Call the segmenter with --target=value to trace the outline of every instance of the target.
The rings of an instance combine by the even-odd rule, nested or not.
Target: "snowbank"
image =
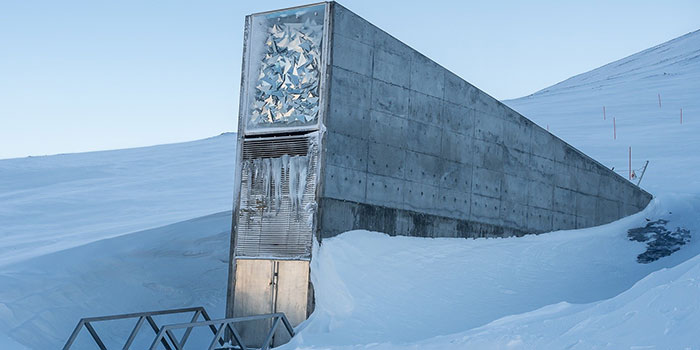
[[[486,348],[515,340],[522,332],[521,328],[500,332],[497,327],[520,327],[522,320],[550,320],[529,340],[521,339],[526,348],[549,348],[531,340],[548,336],[553,341],[559,339],[563,331],[553,325],[565,327],[566,323],[554,320],[564,314],[577,313],[566,322],[584,318],[602,317],[617,304],[660,283],[658,278],[625,291],[653,271],[678,264],[700,252],[700,245],[697,239],[676,254],[647,265],[637,263],[637,255],[644,250],[644,244],[628,241],[627,229],[645,225],[647,217],[666,217],[674,224],[700,229],[700,222],[692,216],[700,207],[700,198],[687,196],[656,200],[644,212],[607,225],[588,229],[556,232],[519,238],[469,240],[465,239],[396,237],[365,231],[353,231],[323,241],[314,256],[312,271],[317,301],[316,310],[299,335],[289,347],[314,348],[363,347],[368,344],[403,347],[409,344],[433,345],[436,349],[446,345],[440,338],[426,339],[474,329],[471,333],[449,336],[449,342],[460,339],[453,348],[470,348],[483,340]],[[686,263],[667,270],[677,275],[688,269]],[[584,307],[569,304],[585,304],[616,297],[603,303]],[[588,327],[582,327],[591,333],[581,335],[582,339],[597,331],[593,323]],[[535,312],[514,318],[506,316],[543,308]],[[618,314],[612,313],[607,316],[611,324],[618,320]],[[642,333],[644,329],[624,328],[630,334]],[[478,328],[502,317],[506,319]],[[673,296],[670,303],[683,303]],[[591,341],[606,339],[592,336]],[[509,333],[511,338],[500,336]]]

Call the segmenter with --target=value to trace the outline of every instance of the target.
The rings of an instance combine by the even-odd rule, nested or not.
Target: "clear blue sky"
[[[212,136],[236,129],[244,15],[251,13],[308,3],[304,1],[196,1],[0,0],[0,158],[121,148],[191,140]],[[497,98],[504,99],[526,95],[575,75],[700,28],[700,0],[673,1],[406,1],[344,0],[342,4]]]

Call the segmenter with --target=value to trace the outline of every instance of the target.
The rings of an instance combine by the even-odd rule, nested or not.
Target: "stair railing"
[[[97,317],[82,318],[78,323],[62,350],[70,350],[83,327],[87,329],[93,340],[100,350],[107,350],[107,348],[92,324],[96,322],[112,321],[117,320],[134,318],[138,318],[136,323],[125,343],[122,349],[129,350],[134,340],[141,330],[144,323],[148,323],[153,332],[157,335],[161,329],[153,318],[154,316],[187,313],[194,313],[190,322],[197,322],[201,315],[205,321],[210,321],[211,319],[203,307],[186,308],[163,310],[145,312],[114,315]],[[192,330],[188,329],[183,336],[182,342],[184,345]],[[173,350],[166,340],[163,338],[162,343],[167,350]],[[175,344],[177,339],[173,338],[169,340]],[[217,330],[212,327],[213,332]]]
[[[209,350],[217,349],[217,343],[224,348],[248,350],[236,327],[237,323],[271,319],[272,325],[260,348],[262,350],[267,350],[271,348],[272,340],[281,322],[291,338],[295,335],[294,330],[284,313],[273,313],[269,314],[223,319],[167,325],[162,328],[151,345],[150,350],[157,350],[159,346],[166,338],[171,339],[175,339],[172,330],[186,328],[188,331],[195,327],[215,327],[216,331],[208,349]],[[187,338],[180,343],[174,342],[175,350],[183,350]],[[224,343],[224,335],[226,331],[230,332],[231,342],[228,344]]]
[[[164,310],[97,317],[84,318],[80,320],[62,350],[70,350],[83,327],[88,331],[95,343],[100,350],[108,350],[106,346],[92,324],[98,322],[137,318],[137,321],[121,350],[129,350],[136,337],[141,330],[144,323],[148,323],[151,329],[155,334],[155,338],[151,344],[149,350],[158,350],[160,346],[167,350],[183,350],[193,329],[200,327],[207,327],[212,333],[214,337],[209,344],[209,350],[220,349],[230,349],[249,350],[236,327],[240,323],[270,319],[272,324],[260,348],[262,350],[269,350],[276,332],[281,324],[291,338],[296,334],[284,313],[276,313],[232,318],[212,320],[203,307],[188,308]],[[161,315],[194,313],[189,323],[170,324],[159,327],[153,317]],[[175,329],[186,329],[180,340],[174,333]],[[199,320],[201,316],[203,321]]]

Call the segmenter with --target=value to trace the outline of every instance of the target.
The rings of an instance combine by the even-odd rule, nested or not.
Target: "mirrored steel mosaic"
[[[254,91],[250,105],[250,115],[248,121],[248,129],[271,127],[298,126],[314,125],[317,121],[319,110],[319,88],[321,52],[321,43],[323,35],[323,6],[316,6],[281,14],[266,18],[265,35],[253,36],[259,40],[253,45],[260,45],[260,41],[264,40],[263,50],[253,50],[263,54],[253,87]]]

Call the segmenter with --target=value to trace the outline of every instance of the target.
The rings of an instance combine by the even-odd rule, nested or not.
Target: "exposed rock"
[[[663,219],[649,222],[645,227],[635,228],[628,230],[628,236],[631,241],[646,242],[647,246],[647,250],[643,253],[637,256],[637,261],[644,264],[652,262],[669,255],[679,250],[681,246],[689,242],[691,237],[689,229],[677,227],[674,231],[669,231],[665,225],[670,221]]]

